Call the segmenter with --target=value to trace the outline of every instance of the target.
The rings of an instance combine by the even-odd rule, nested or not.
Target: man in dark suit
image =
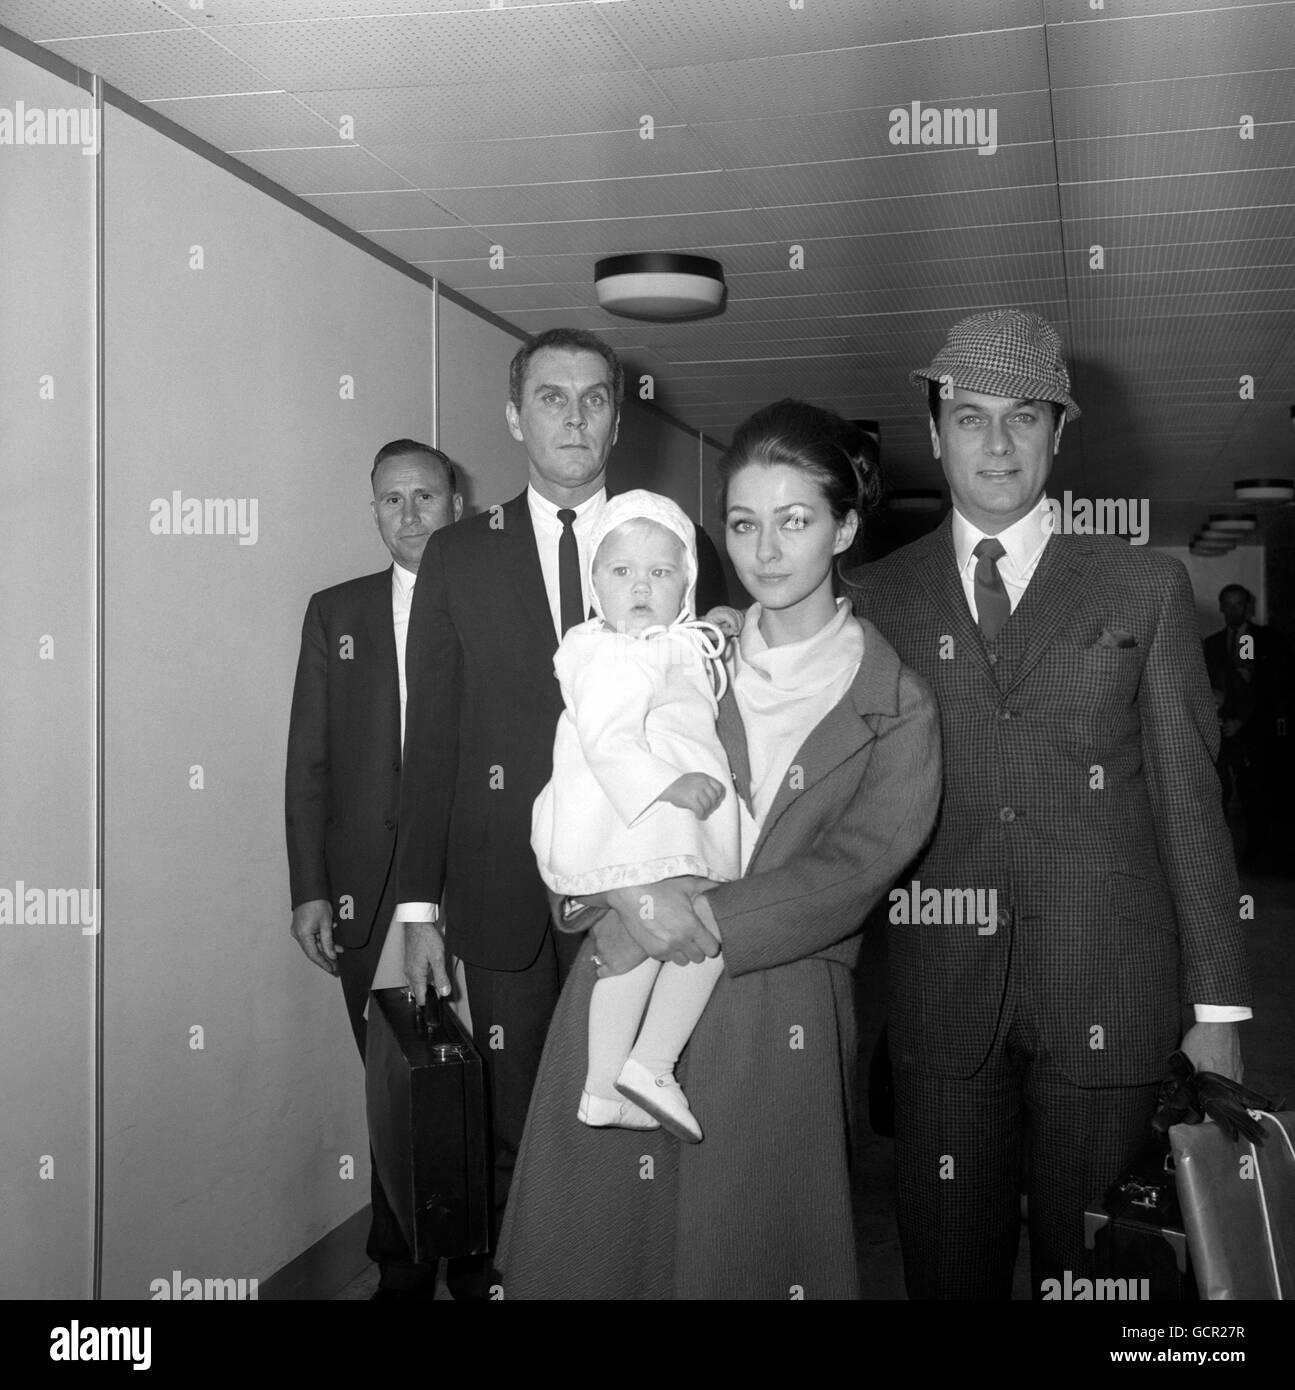
[[[286,828],[293,910],[291,932],[308,959],[340,980],[361,1059],[365,1050],[365,1005],[395,905],[392,867],[396,845],[406,693],[405,638],[418,564],[431,534],[459,518],[462,507],[453,463],[442,452],[404,438],[385,445],[376,455],[371,474],[373,517],[395,564],[379,572],[343,583],[312,595],[305,617],[291,713],[286,776]],[[435,1270],[415,1267],[374,1170],[371,1182],[372,1219],[367,1252],[380,1268],[380,1295],[392,1297],[433,1291]]]
[[[475,1042],[484,1057],[493,1129],[495,1230],[504,1205],[548,1022],[579,937],[553,931],[548,898],[530,846],[532,804],[551,775],[554,736],[563,703],[552,665],[560,635],[589,614],[583,546],[606,501],[606,460],[617,437],[624,371],[614,352],[591,332],[555,328],[527,342],[512,359],[506,417],[509,433],[527,450],[528,486],[514,498],[433,537],[424,554],[409,625],[410,698],[397,860],[397,917],[406,924],[406,974],[420,1003],[430,978],[443,994],[449,987],[446,950],[464,962]],[[713,546],[699,530],[698,608],[703,612],[722,601],[722,572]]]
[[[1240,801],[1245,831],[1245,867],[1261,871],[1279,865],[1274,840],[1277,834],[1278,784],[1282,762],[1280,741],[1289,712],[1290,650],[1283,633],[1253,622],[1254,596],[1241,584],[1229,584],[1220,591],[1218,604],[1226,626],[1202,641],[1205,660],[1222,730],[1218,766],[1225,808],[1234,789]]]
[[[1218,730],[1201,658],[1191,589],[1181,564],[1113,537],[1062,533],[1043,493],[1065,422],[1078,414],[1056,331],[1035,314],[1013,309],[975,315],[957,324],[932,365],[911,377],[928,391],[932,443],[952,493],[953,513],[935,532],[852,574],[860,609],[933,688],[940,706],[945,764],[944,800],[931,844],[910,874],[922,889],[992,889],[998,905],[983,923],[954,909],[890,927],[890,1043],[895,1069],[899,1225],[910,1297],[1009,1298],[1025,1176],[1034,1295],[1047,1278],[1091,1274],[1081,1215],[1148,1136],[1159,1080],[1182,1031],[1180,999],[1196,1013],[1180,1044],[1197,1067],[1241,1078],[1236,1021],[1250,1016],[1235,873],[1213,766]]]

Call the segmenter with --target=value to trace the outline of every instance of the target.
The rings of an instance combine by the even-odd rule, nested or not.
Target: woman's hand
[[[591,930],[596,948],[597,974],[599,979],[623,974],[635,968],[648,958],[647,953],[631,936],[617,913],[608,911],[601,915]]]
[[[614,890],[607,894],[609,905],[614,908],[631,936],[646,953],[655,959],[680,964],[697,963],[720,952],[720,943],[701,923],[693,906],[693,898],[717,886],[713,880],[691,876],[682,876],[649,884]]]

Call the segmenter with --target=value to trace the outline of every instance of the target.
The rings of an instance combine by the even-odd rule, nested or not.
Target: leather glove
[[[1251,1109],[1271,1111],[1278,1108],[1270,1099],[1217,1073],[1196,1072],[1190,1060],[1179,1050],[1169,1058],[1167,1078],[1162,1082],[1158,1098],[1159,1107],[1151,1125],[1157,1133],[1166,1134],[1173,1124],[1200,1124],[1206,1118],[1213,1119],[1234,1143],[1239,1136],[1257,1144],[1263,1144],[1263,1127],[1247,1113]]]

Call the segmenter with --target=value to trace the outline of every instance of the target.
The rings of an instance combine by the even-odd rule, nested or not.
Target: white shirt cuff
[[[439,919],[439,912],[438,905],[430,902],[406,902],[397,904],[395,911],[395,920],[402,922],[436,923]]]
[[[1197,1004],[1193,1006],[1196,1022],[1235,1022],[1247,1020],[1253,1017],[1252,1008],[1245,1006],[1230,1006]]]

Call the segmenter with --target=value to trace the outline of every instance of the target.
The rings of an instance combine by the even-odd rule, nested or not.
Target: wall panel
[[[309,964],[291,939],[281,792],[288,714],[302,615],[310,592],[390,563],[368,513],[371,455],[390,437],[431,435],[430,292],[130,117],[110,110],[106,126],[107,551],[106,568],[107,1051],[105,1293],[147,1298],[151,1280],[171,1276],[264,1278],[368,1201],[362,1076],[337,983]],[[175,495],[181,500],[241,499],[243,534],[205,534],[170,534]]]
[[[86,1298],[91,1288],[93,1150],[92,1015],[95,939],[64,909],[59,923],[60,890],[94,890],[95,636],[95,158],[75,145],[0,145],[0,580],[0,898],[22,892],[17,915],[0,906],[0,1087],[5,1109],[0,1131],[0,1298]],[[0,88],[5,106],[39,110],[91,109],[89,94],[0,48]]]

